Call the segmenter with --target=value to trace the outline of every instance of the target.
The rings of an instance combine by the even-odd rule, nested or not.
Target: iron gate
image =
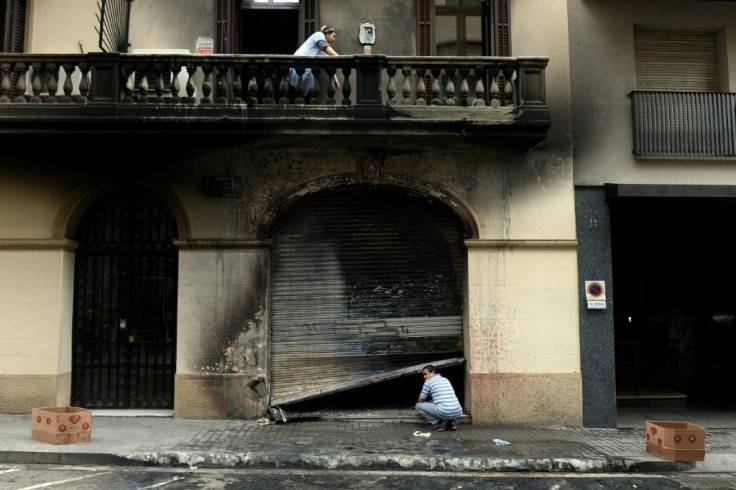
[[[145,190],[127,189],[112,193],[95,203],[86,213],[80,222],[78,234],[79,246],[76,253],[72,345],[72,404],[92,408],[173,408],[173,383],[175,370],[177,261],[177,251],[172,242],[177,235],[176,223],[166,204]]]

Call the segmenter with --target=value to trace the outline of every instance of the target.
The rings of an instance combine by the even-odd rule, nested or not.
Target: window
[[[307,37],[317,30],[318,0],[217,0],[217,48],[219,53],[278,54],[292,54]],[[278,31],[278,35],[272,34]]]
[[[475,56],[479,55],[490,56],[510,56],[508,0],[417,0],[417,43],[419,56]]]
[[[479,56],[485,54],[483,47],[482,10],[482,0],[435,0],[435,52],[437,56]]]

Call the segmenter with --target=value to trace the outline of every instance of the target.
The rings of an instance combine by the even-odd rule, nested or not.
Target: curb
[[[258,452],[189,452],[185,451],[155,452],[144,452],[119,455],[104,453],[72,453],[5,451],[0,453],[0,463],[35,464],[145,466],[205,468],[306,469],[339,470],[365,470],[471,472],[502,472],[506,473],[533,472],[614,473],[638,471],[669,471],[673,470],[650,462],[630,463],[623,459],[599,458],[580,459],[576,458],[501,458],[422,456],[399,454],[392,455],[343,453],[287,455],[269,454]]]

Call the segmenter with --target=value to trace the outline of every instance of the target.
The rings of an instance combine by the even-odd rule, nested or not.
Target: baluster
[[[187,95],[183,100],[185,104],[193,105],[196,104],[196,99],[194,95],[196,91],[196,88],[194,84],[193,77],[196,72],[196,65],[191,63],[187,63],[185,67],[187,74],[187,82],[185,88]]]
[[[179,78],[179,74],[181,70],[181,65],[171,62],[166,64],[164,68],[165,72],[169,73],[171,77],[171,81],[170,86],[171,96],[166,102],[173,104],[179,104],[181,101],[180,92],[181,88]]]
[[[243,68],[243,64],[236,64],[232,66],[232,98],[231,103],[234,105],[241,105],[245,103],[243,91],[242,74]],[[257,84],[252,94],[254,99],[254,104],[257,104]],[[250,85],[248,88],[250,95]]]
[[[44,68],[41,62],[31,62],[31,86],[32,94],[29,99],[29,103],[42,103],[41,92],[42,92],[43,84],[42,76]]]
[[[13,98],[13,103],[27,103],[25,96],[26,90],[27,88],[26,81],[27,65],[23,62],[18,62],[15,67],[15,71],[19,74],[16,84],[15,93],[17,94],[15,98]]]
[[[203,96],[200,100],[200,104],[204,105],[208,105],[212,104],[212,100],[210,96],[212,92],[212,83],[211,81],[212,77],[214,68],[211,64],[207,63],[202,63],[202,69],[204,73],[204,77],[202,85],[202,92]]]
[[[56,95],[58,88],[58,82],[57,84],[59,66],[55,62],[51,62],[46,65],[47,77],[47,87],[48,95],[45,100],[45,103],[57,103],[58,101]]]
[[[513,67],[509,66],[504,69],[504,105],[511,103],[513,105],[517,105],[516,99],[516,93],[514,85],[515,75],[515,71]]]
[[[335,95],[336,89],[334,83],[334,77],[336,73],[336,69],[333,65],[326,68],[326,72],[328,73],[327,82],[327,89],[326,87],[327,96],[326,105],[336,105]]]
[[[445,105],[452,106],[456,106],[455,93],[455,86],[454,79],[456,75],[454,69],[449,69],[445,71],[447,80],[445,89],[446,97],[445,101]]]
[[[403,66],[402,69],[403,80],[402,83],[402,96],[403,96],[401,104],[406,105],[411,104],[411,99],[410,101],[411,93],[411,84],[410,80],[411,76],[411,66]]]
[[[163,71],[163,67],[161,63],[154,63],[153,67],[154,69],[154,74],[155,78],[153,87],[155,96],[152,101],[157,104],[161,104],[164,102],[163,98],[164,88]]]
[[[432,95],[431,105],[441,105],[442,103],[440,99],[440,86],[441,68],[433,66],[431,69],[432,79],[431,91]]]
[[[4,62],[0,64],[0,70],[2,70],[2,78],[0,81],[0,103],[10,103],[11,101],[10,97],[11,83],[11,79],[10,75],[11,71],[11,64],[8,62]]]
[[[81,77],[79,85],[79,90],[80,94],[78,98],[77,102],[81,103],[85,103],[89,100],[90,90],[90,86],[89,75],[90,67],[87,62],[80,62],[78,67],[81,72]]]
[[[312,68],[313,79],[313,83],[311,89],[310,88],[309,104],[320,104],[320,92],[321,86],[319,82],[320,78],[321,68]]]
[[[121,99],[121,103],[133,103],[133,90],[134,84],[133,80],[134,74],[134,70],[133,66],[129,63],[124,63],[121,68],[121,92],[122,90]]]
[[[277,74],[279,82],[279,96],[278,103],[281,105],[287,105],[291,103],[289,96],[289,85],[287,77],[288,75],[288,68],[284,71],[280,69],[277,70]]]
[[[295,90],[295,97],[293,103],[295,104],[302,105],[305,103],[304,94],[304,81],[303,79],[306,68],[303,66],[299,66],[295,68],[297,75],[297,82]]]
[[[476,97],[473,103],[474,106],[486,106],[485,93],[485,87],[483,81],[485,74],[485,70],[479,66],[474,68],[474,73],[476,77],[475,92]]]
[[[62,103],[74,103],[74,99],[72,95],[73,91],[73,85],[72,74],[75,68],[73,64],[68,62],[62,64],[62,69],[63,67],[65,77],[63,85],[63,90],[64,94],[61,100]]]
[[[416,94],[415,105],[425,106],[427,102],[425,97],[426,91],[426,82],[425,78],[426,68],[424,67],[417,67],[416,70],[417,78],[416,83]]]
[[[263,97],[262,104],[275,104],[276,100],[274,96],[273,73],[272,69],[268,68],[261,71],[262,75]],[[254,65],[251,70],[252,76],[257,77],[257,73]]]
[[[389,79],[387,84],[386,91],[388,99],[386,103],[388,105],[396,105],[397,101],[395,100],[396,88],[395,82],[396,66],[389,65],[386,69]]]
[[[351,105],[351,98],[350,100],[352,90],[350,80],[351,70],[353,70],[349,67],[345,68],[346,67],[342,68],[343,78],[343,82],[341,86],[341,90],[343,95],[342,102],[341,100],[342,105],[349,106]]]
[[[215,104],[222,105],[226,105],[228,101],[227,100],[227,83],[226,79],[228,71],[228,69],[225,65],[221,64],[214,69],[214,74],[216,82],[215,87]]]
[[[490,99],[491,97],[490,105],[493,107],[500,107],[500,90],[498,80],[499,73],[501,73],[501,69],[497,69],[495,74],[492,75],[492,79],[490,91]]]
[[[138,96],[136,100],[137,104],[145,104],[149,102],[147,95],[149,86],[147,77],[148,73],[148,66],[145,64],[139,64],[136,68],[136,77],[139,81],[138,82]]]
[[[468,82],[469,68],[464,66],[459,68],[460,79],[460,106],[465,107],[469,106],[469,86]]]

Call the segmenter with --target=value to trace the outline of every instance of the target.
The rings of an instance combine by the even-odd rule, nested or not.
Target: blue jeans
[[[426,419],[429,423],[433,425],[443,420],[436,411],[435,404],[430,402],[418,402],[415,406],[416,411]]]

